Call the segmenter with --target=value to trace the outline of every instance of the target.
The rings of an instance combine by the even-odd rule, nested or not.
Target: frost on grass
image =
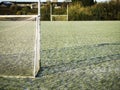
[[[19,75],[20,76],[31,76],[33,73],[33,68],[34,52],[35,35],[35,22],[33,21],[17,21],[11,22],[13,21],[1,21],[0,24],[0,55],[0,75],[4,75],[15,76]]]
[[[43,22],[41,23],[42,27],[41,28],[42,32],[41,37],[41,67],[40,71],[35,79],[12,79],[0,78],[0,89],[3,90],[17,89],[24,90],[28,89],[33,90],[119,90],[120,88],[120,41],[119,36],[120,38],[119,31],[120,32],[119,28],[120,22],[106,21],[108,22],[95,22],[97,21],[89,22],[91,21],[86,22],[82,21],[83,22]]]

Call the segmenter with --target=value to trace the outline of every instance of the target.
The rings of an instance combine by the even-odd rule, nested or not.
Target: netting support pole
[[[39,66],[40,62],[40,1],[42,0],[38,0],[38,20],[37,18],[38,22],[38,57],[37,62],[38,60],[37,65],[38,67],[39,65],[38,70],[40,69],[40,64]]]
[[[40,1],[42,0],[38,0],[38,17],[40,17]]]
[[[38,39],[37,44],[38,42],[37,46],[38,44],[37,48],[38,46],[37,51],[37,67],[38,65],[37,70],[38,72],[40,68],[40,64],[39,66],[40,62],[40,1],[42,0],[38,0],[38,14],[37,21],[38,25],[37,23],[38,27],[37,29]]]
[[[35,42],[35,53],[34,66],[34,73],[33,71],[34,77],[35,77],[37,73],[38,72],[40,67],[39,68],[40,64],[39,66],[40,54],[40,0],[38,0],[38,15],[36,17],[36,35],[35,39],[36,37]]]

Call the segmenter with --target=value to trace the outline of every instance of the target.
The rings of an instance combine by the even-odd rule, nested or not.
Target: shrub
[[[108,3],[104,2],[106,3],[99,3],[92,6],[89,6],[85,7],[80,3],[78,2],[70,5],[69,8],[69,20],[120,20],[120,13],[119,15],[120,9],[120,2],[112,2],[112,1]]]
[[[56,15],[66,14],[66,8],[64,7],[62,8],[54,8],[53,10],[53,14]]]
[[[77,3],[79,2],[75,3],[69,6],[69,20],[91,20],[92,19],[91,10],[90,12],[90,7],[85,7],[81,4],[83,3]]]
[[[56,15],[58,16],[53,16],[52,19],[54,21],[67,21],[67,16]]]
[[[41,20],[48,21],[46,20],[50,20],[50,5],[49,2],[46,6],[42,6],[41,9]]]

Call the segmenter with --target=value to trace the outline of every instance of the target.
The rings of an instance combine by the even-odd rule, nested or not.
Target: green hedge
[[[112,1],[108,3],[107,2],[101,3],[97,3],[91,6],[84,6],[81,2],[77,2],[71,3],[69,5],[69,15],[68,17],[69,21],[73,21],[86,20],[120,20],[120,2],[114,2]],[[45,6],[41,8],[41,20],[50,20],[50,5],[46,6]],[[53,7],[53,14],[59,15],[64,14],[66,14],[66,8],[65,7],[54,9]],[[56,17],[53,17],[53,21],[54,20],[62,21],[63,19],[64,18],[60,18],[60,16]]]
[[[99,3],[92,6],[85,7],[81,5],[83,4],[77,3],[76,3],[69,5],[69,19],[70,21],[79,20],[120,20],[120,2],[112,2],[112,1],[108,3],[104,2],[106,3]]]
[[[67,21],[67,16],[63,16],[59,15],[57,16],[52,16],[52,20],[55,21]]]
[[[49,21],[50,19],[50,4],[49,3],[45,6],[41,6],[41,20],[45,21]]]
[[[91,6],[83,6],[85,5],[81,2],[73,2],[69,4],[69,14],[68,18],[69,16],[69,21],[90,20],[120,20],[120,1],[116,2],[112,1],[108,3],[107,2],[101,3],[97,3]],[[9,9],[4,8],[0,8],[0,14],[15,14],[19,15],[24,14],[37,14],[37,9],[32,9],[29,7],[28,6],[24,7],[18,7],[17,5],[13,5],[9,7]],[[41,20],[45,21],[49,21],[50,19],[50,3],[48,3],[44,6],[41,6]],[[53,8],[53,14],[58,15],[62,15],[60,14],[65,15],[66,13],[66,8],[64,3],[63,3],[61,8]],[[61,18],[58,16],[59,17],[55,17],[52,19],[59,20],[63,20],[63,18]],[[57,18],[59,19],[56,19]]]

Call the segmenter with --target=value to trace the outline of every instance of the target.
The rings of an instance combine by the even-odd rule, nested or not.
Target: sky
[[[37,0],[0,0],[0,2],[3,1],[39,1]],[[108,1],[110,0],[97,0],[95,1],[100,2]],[[65,1],[63,0],[57,0],[60,2]],[[47,0],[41,0],[43,2]]]

